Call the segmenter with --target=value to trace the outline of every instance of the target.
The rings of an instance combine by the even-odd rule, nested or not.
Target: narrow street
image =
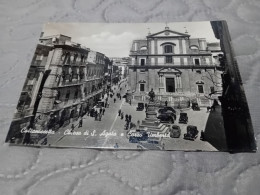
[[[131,106],[127,103],[125,103],[125,98],[120,99],[116,97],[116,93],[120,92],[121,96],[125,95],[127,88],[127,82],[123,81],[120,86],[113,86],[112,88],[115,94],[113,97],[108,99],[109,104],[109,108],[105,108],[105,112],[102,117],[101,121],[96,121],[94,117],[84,115],[83,120],[83,126],[78,129],[78,121],[73,122],[76,126],[73,133],[78,135],[65,135],[65,131],[71,132],[70,131],[71,124],[65,128],[61,128],[53,135],[48,135],[47,144],[52,146],[69,147],[76,147],[101,148],[99,147],[108,148],[114,148],[116,142],[120,148],[130,148],[136,149],[136,144],[130,143],[126,137],[126,130],[124,130],[125,118],[122,120],[118,115],[118,110],[121,109],[124,114],[132,114],[132,120],[135,124],[138,118],[145,118],[145,112],[135,112],[136,106]],[[116,98],[116,102],[114,104],[114,98]],[[104,131],[111,134],[105,134]]]

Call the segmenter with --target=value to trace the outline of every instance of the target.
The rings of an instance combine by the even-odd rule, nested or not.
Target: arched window
[[[202,81],[197,81],[196,84],[197,84],[198,92],[199,93],[204,93],[204,82]]]
[[[145,46],[143,46],[139,49],[142,50],[147,50],[147,47]]]
[[[164,53],[173,53],[173,50],[172,45],[165,45],[164,48]]]

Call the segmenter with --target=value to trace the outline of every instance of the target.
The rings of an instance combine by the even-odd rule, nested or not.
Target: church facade
[[[167,101],[174,105],[184,100],[190,102],[195,101],[201,105],[209,106],[212,102],[212,97],[217,96],[217,92],[221,92],[221,77],[220,72],[216,70],[219,65],[218,59],[222,52],[220,50],[219,43],[209,44],[205,38],[190,38],[190,35],[186,33],[182,33],[170,30],[168,26],[164,30],[153,34],[149,33],[146,39],[133,41],[130,53],[130,61],[128,66],[129,70],[128,86],[133,95],[134,98],[140,100],[147,100],[149,91],[153,89],[156,95],[156,100]]]

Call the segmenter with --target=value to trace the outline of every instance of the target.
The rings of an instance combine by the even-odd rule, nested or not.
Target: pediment
[[[183,33],[178,32],[170,30],[163,30],[163,31],[146,36],[149,38],[164,37],[190,37],[190,35]]]
[[[179,69],[173,68],[165,68],[161,69],[159,72],[158,70],[158,74],[181,74],[182,73]]]

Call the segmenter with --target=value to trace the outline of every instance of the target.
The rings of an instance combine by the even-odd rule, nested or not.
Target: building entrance
[[[173,78],[166,78],[166,92],[175,92],[175,79]]]

